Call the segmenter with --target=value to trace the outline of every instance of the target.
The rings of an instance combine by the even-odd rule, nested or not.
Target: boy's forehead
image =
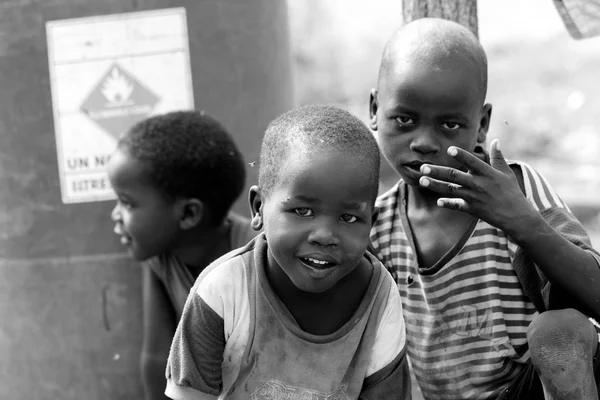
[[[285,191],[287,197],[283,199],[282,203],[297,201],[324,204],[332,201],[336,203],[341,201],[346,207],[364,211],[370,202],[372,192],[378,190],[374,185],[374,176],[375,172],[366,157],[353,157],[350,153],[335,151],[331,152],[317,149],[311,153],[295,153],[289,156],[282,166],[276,187]]]
[[[130,152],[126,149],[118,148],[111,156],[108,166],[108,170],[109,178],[118,180],[125,183],[134,183],[140,185],[145,185],[150,184],[151,180],[150,178],[151,174],[149,166],[146,162],[140,160],[132,156]]]
[[[343,168],[339,169],[339,165],[331,162],[333,160],[342,160],[347,161],[351,160],[352,168],[360,171],[359,175],[367,177],[375,172],[372,161],[366,157],[357,155],[346,149],[340,149],[312,147],[306,146],[296,151],[292,151],[284,161],[280,169],[280,182],[287,184],[310,184],[315,177],[322,177],[339,176],[345,172]],[[356,180],[360,177],[355,176]]]

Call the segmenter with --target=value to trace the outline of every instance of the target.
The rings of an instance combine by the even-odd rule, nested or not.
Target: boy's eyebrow
[[[441,115],[436,116],[437,119],[444,119],[457,118],[463,120],[468,120],[468,116],[463,113],[459,112],[448,112]],[[390,108],[389,111],[391,113],[395,113],[402,112],[410,115],[415,114],[419,114],[406,106],[398,105]]]
[[[413,110],[405,106],[401,105],[396,105],[392,107],[391,106],[389,110],[393,112],[398,112],[398,111],[410,113],[413,113]]]
[[[316,198],[310,196],[302,195],[295,195],[287,198],[281,201],[283,203],[294,201],[300,201],[305,202],[311,204],[315,204],[320,202],[320,200]],[[343,208],[355,209],[361,211],[366,209],[367,202],[357,202],[347,201],[342,203]]]
[[[450,118],[457,118],[465,120],[468,120],[467,116],[465,114],[458,112],[454,113],[448,113],[440,115],[439,118],[443,119]]]

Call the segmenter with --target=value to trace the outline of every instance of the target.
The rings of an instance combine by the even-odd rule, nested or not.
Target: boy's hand
[[[420,185],[440,194],[438,201],[439,206],[469,213],[509,233],[513,228],[517,228],[529,216],[536,211],[523,194],[513,172],[506,162],[499,148],[499,142],[496,138],[490,145],[490,158],[491,166],[463,149],[453,146],[448,149],[448,154],[453,157],[466,168],[468,172],[464,172],[453,168],[426,164],[421,167],[421,172],[425,175],[419,180]]]

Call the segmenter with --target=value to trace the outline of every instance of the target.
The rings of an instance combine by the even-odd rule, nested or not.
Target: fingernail
[[[500,142],[497,138],[495,141],[496,141],[496,150],[500,151]]]
[[[430,180],[424,177],[423,177],[421,178],[420,178],[419,182],[421,186],[425,187],[429,186],[430,181],[428,181]]]
[[[423,165],[421,167],[421,172],[426,175],[430,173],[431,171],[430,167]]]
[[[443,201],[440,199],[437,200],[437,205],[441,207],[444,205]]]
[[[458,152],[456,148],[454,147],[449,147],[448,150],[448,154],[451,156],[456,156]]]

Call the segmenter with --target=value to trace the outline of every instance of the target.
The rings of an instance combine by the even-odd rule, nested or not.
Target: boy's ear
[[[369,123],[370,130],[377,131],[378,128],[377,119],[378,102],[377,95],[378,93],[376,89],[371,89],[369,97],[369,117],[370,115]]]
[[[195,198],[186,198],[178,201],[178,209],[180,228],[184,230],[188,230],[193,228],[201,224],[203,219],[205,215],[205,207],[204,203],[200,200]]]
[[[251,226],[253,230],[258,231],[262,229],[263,223],[262,212],[264,204],[264,200],[261,195],[260,190],[257,185],[253,185],[249,191],[249,202],[252,219],[251,220]]]
[[[480,143],[484,143],[486,139],[490,124],[492,112],[492,105],[486,102],[482,108],[478,133],[477,142]]]

